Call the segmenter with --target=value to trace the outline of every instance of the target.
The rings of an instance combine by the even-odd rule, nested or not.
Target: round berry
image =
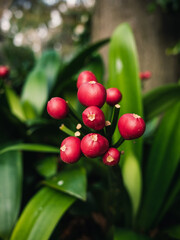
[[[107,139],[103,136],[99,134],[95,133],[89,133],[91,134],[87,134],[81,141],[81,149],[85,156],[92,158],[97,157],[102,155],[107,151],[109,147],[109,143]]]
[[[103,163],[106,165],[110,166],[114,166],[118,164],[120,159],[120,152],[115,148],[109,148],[108,150],[103,157]]]
[[[78,77],[77,84],[77,88],[81,87],[79,86],[82,85],[84,83],[86,83],[90,81],[94,81],[97,82],[97,80],[94,74],[90,71],[84,71],[80,73]]]
[[[9,74],[9,67],[5,66],[0,66],[0,77],[4,78],[8,76]]]
[[[129,140],[138,138],[142,136],[145,130],[145,123],[144,121],[139,115],[135,114],[128,113],[121,116],[118,122],[118,125],[119,131],[121,135],[124,139]]]
[[[114,88],[110,88],[106,90],[107,94],[106,100],[107,104],[110,104],[108,105],[113,106],[120,102],[122,98],[122,95],[120,91],[118,90],[120,89]]]
[[[80,103],[85,106],[94,106],[101,107],[104,105],[106,98],[106,90],[103,85],[94,81],[91,81],[83,84],[79,87],[77,95]]]
[[[100,129],[104,128],[105,124],[105,117],[103,111],[99,108],[95,106],[91,106],[87,108],[83,111],[82,116],[83,121],[85,125],[95,130],[102,130]]]
[[[147,79],[151,78],[151,72],[150,71],[146,71],[144,72],[140,72],[139,76],[141,80],[149,80]]]
[[[62,160],[63,161],[70,164],[73,163],[77,162],[80,159],[81,155],[81,140],[79,138],[72,136],[71,136],[64,139],[61,144],[60,151],[60,156]]]
[[[48,101],[47,106],[47,111],[50,116],[56,119],[62,119],[66,117],[69,111],[68,105],[67,104],[65,100],[59,97],[54,97],[53,99],[52,97],[50,101]]]

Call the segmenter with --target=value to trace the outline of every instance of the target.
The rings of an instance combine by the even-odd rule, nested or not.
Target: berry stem
[[[74,132],[68,128],[63,124],[60,124],[62,125],[58,128],[65,133],[70,136],[74,136]]]
[[[117,148],[126,140],[122,137],[120,137],[120,138],[115,144],[114,143],[112,147]]]

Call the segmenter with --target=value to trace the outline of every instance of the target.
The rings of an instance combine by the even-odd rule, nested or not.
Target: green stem
[[[74,132],[68,128],[63,124],[59,127],[60,130],[64,132],[68,135],[70,136],[74,136]]]
[[[114,143],[112,147],[117,148],[126,140],[122,137],[120,137],[120,138],[115,144]]]

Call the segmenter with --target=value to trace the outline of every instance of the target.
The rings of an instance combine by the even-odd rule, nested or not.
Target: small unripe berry
[[[118,122],[118,125],[119,131],[121,135],[124,139],[129,140],[138,138],[142,136],[145,130],[145,123],[143,119],[138,115],[136,114],[128,113],[121,116]]]
[[[61,144],[60,151],[60,156],[62,160],[63,161],[70,164],[70,163],[74,163],[78,161],[80,159],[81,155],[81,149],[80,144],[81,146],[81,140],[79,138],[72,136],[71,136],[64,139]]]
[[[85,156],[92,158],[97,157],[102,155],[107,151],[109,147],[109,143],[107,139],[103,136],[99,134],[95,133],[89,133],[91,134],[87,134],[81,141],[81,149]]]
[[[99,108],[95,106],[91,106],[87,108],[83,111],[82,116],[83,121],[85,125],[95,130],[102,130],[100,129],[104,128],[105,124],[105,117],[103,111]]]
[[[106,90],[103,85],[94,81],[91,81],[83,84],[79,87],[77,95],[80,103],[85,106],[94,106],[101,107],[104,105],[106,98]]]
[[[48,101],[47,106],[47,111],[50,116],[56,119],[62,119],[66,117],[69,111],[68,105],[67,104],[65,100],[59,97],[54,97],[53,99],[52,97],[50,101]]]
[[[103,163],[106,165],[110,166],[114,166],[118,164],[120,159],[120,152],[115,148],[109,148],[108,150],[103,157]]]
[[[120,91],[118,90],[120,89],[114,88],[110,88],[106,90],[107,94],[106,100],[107,104],[110,104],[108,105],[113,106],[120,102],[122,98],[122,95]]]
[[[0,77],[4,78],[8,76],[9,74],[9,67],[5,66],[0,66]]]
[[[77,88],[81,87],[79,86],[82,85],[84,83],[91,82],[89,81],[93,81],[97,82],[97,80],[94,74],[90,71],[84,71],[80,73],[78,77],[77,84]]]

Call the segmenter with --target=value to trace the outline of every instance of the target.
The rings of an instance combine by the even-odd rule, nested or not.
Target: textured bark
[[[161,11],[157,10],[153,13],[147,13],[147,1],[141,0],[97,0],[92,23],[92,38],[93,42],[106,37],[110,37],[113,31],[120,23],[127,22],[130,24],[134,33],[138,51],[140,67],[140,71],[150,70],[152,73],[152,78],[144,83],[144,90],[145,92],[160,85],[177,81],[179,76],[179,58],[176,56],[167,56],[165,53],[166,48],[172,46],[177,42],[179,35],[179,23],[178,16],[172,14],[172,15],[163,14]],[[107,70],[108,60],[108,45],[101,50]]]

